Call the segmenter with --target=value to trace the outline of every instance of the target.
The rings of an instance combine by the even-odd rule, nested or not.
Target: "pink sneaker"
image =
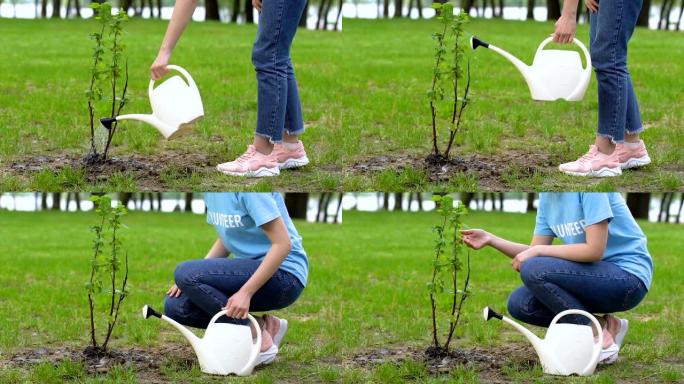
[[[306,165],[310,162],[304,149],[303,141],[298,141],[296,149],[287,149],[283,143],[275,143],[272,155],[276,158],[280,169],[287,169],[301,167]]]
[[[602,154],[595,145],[591,145],[589,151],[577,160],[572,162],[561,164],[558,169],[567,174],[578,176],[601,177],[619,176],[621,173],[621,169],[616,150],[610,155]]]
[[[268,331],[273,337],[273,341],[276,346],[280,347],[283,339],[288,328],[288,324],[287,320],[278,318],[274,316],[270,315],[263,315],[264,329]]]
[[[265,155],[257,151],[253,145],[249,145],[246,152],[235,160],[231,162],[224,163],[217,165],[217,169],[223,173],[235,176],[260,177],[276,176],[280,173],[277,161],[273,154]]]
[[[640,167],[649,164],[651,160],[648,154],[643,140],[641,140],[637,143],[621,143],[616,145],[616,152],[617,152],[621,168],[626,169]]]

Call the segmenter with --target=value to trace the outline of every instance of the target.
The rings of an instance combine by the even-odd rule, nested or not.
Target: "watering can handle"
[[[176,65],[167,65],[167,69],[176,71],[183,75],[187,81],[190,87],[196,90],[197,90],[197,86],[192,77],[189,73],[188,71],[181,67]],[[152,94],[152,92],[154,88],[155,80],[151,79],[149,83],[148,90],[150,97]]]
[[[581,315],[590,319],[598,331],[598,338],[594,345],[594,349],[592,353],[592,358],[588,366],[583,369],[582,373],[589,371],[596,364],[593,362],[598,361],[599,355],[602,349],[603,335],[603,330],[599,322],[594,316],[587,312],[582,310],[576,309],[570,309],[561,312],[556,315],[550,323],[549,328],[556,324],[562,317],[573,314],[577,315]]]
[[[256,362],[259,353],[260,353],[262,341],[262,336],[260,327],[256,319],[250,314],[247,314],[248,318],[256,331],[256,339],[252,347],[252,349],[248,363],[246,365],[245,370],[252,370],[249,368],[253,368]],[[207,328],[216,322],[218,318],[227,314],[227,310],[222,310],[213,316],[208,325]]]
[[[576,38],[573,38],[573,43],[579,47],[582,51],[586,61],[586,65],[585,70],[591,68],[591,57],[589,52],[586,47],[581,41]],[[539,46],[535,55],[536,56],[542,50],[543,50],[546,45],[553,41],[553,37],[551,36],[542,41]]]

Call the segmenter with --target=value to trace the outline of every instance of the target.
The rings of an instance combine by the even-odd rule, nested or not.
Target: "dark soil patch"
[[[464,349],[457,349],[446,351],[432,347],[425,349],[421,349],[413,347],[404,347],[393,349],[377,349],[358,354],[351,359],[351,363],[360,366],[370,368],[376,365],[387,363],[393,363],[398,364],[405,361],[415,361],[424,363],[429,373],[434,375],[445,374],[458,367],[473,369],[479,373],[481,379],[489,383],[506,383],[510,381],[502,373],[502,368],[507,365],[514,365],[518,367],[527,367],[531,368],[539,362],[532,347],[515,345],[490,349],[476,348]]]
[[[378,156],[359,161],[352,166],[353,171],[364,174],[380,172],[389,169],[399,173],[408,167],[425,171],[430,182],[448,182],[456,175],[460,173],[470,173],[477,177],[480,187],[484,189],[499,190],[506,187],[504,176],[508,173],[514,173],[518,177],[530,177],[536,172],[555,167],[554,162],[548,155],[539,153],[529,153],[518,151],[509,151],[505,153],[490,156],[479,154],[475,154],[463,156],[457,156],[447,159],[440,155],[431,154],[427,158],[417,155]]]
[[[10,367],[29,368],[40,363],[58,364],[65,361],[82,362],[88,374],[105,374],[115,367],[120,366],[133,369],[138,377],[147,383],[164,383],[168,382],[161,373],[161,366],[172,366],[177,369],[189,369],[196,363],[195,354],[189,346],[163,346],[152,348],[129,348],[117,350],[111,350],[106,353],[88,346],[85,350],[69,347],[52,349],[42,348],[31,349],[14,354],[3,364]]]
[[[41,156],[29,157],[15,160],[10,163],[8,168],[11,173],[26,176],[47,169],[55,173],[67,168],[83,172],[85,176],[85,181],[89,183],[107,182],[112,176],[118,173],[129,173],[133,174],[138,185],[150,190],[164,190],[164,182],[161,177],[165,172],[172,173],[176,177],[188,177],[194,173],[212,171],[215,162],[211,161],[206,155],[194,153],[179,153],[167,152],[162,154],[146,155],[115,156],[104,162],[94,162],[81,156],[75,155]]]

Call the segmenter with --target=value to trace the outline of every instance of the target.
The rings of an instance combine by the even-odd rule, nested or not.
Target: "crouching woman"
[[[246,319],[249,312],[262,312],[278,310],[289,306],[297,300],[307,283],[308,271],[308,258],[302,246],[302,240],[289,216],[281,195],[277,193],[206,193],[207,222],[215,227],[218,237],[204,259],[186,261],[178,265],[174,273],[175,283],[168,291],[164,306],[165,314],[182,324],[199,328],[206,328],[211,318],[220,311],[225,309],[229,318]],[[262,332],[262,345],[257,364],[268,364],[274,360],[288,327],[287,321],[269,314],[257,318]]]
[[[603,349],[599,362],[606,364],[615,362],[628,329],[628,320],[617,318],[611,313],[627,311],[635,307],[643,300],[651,285],[653,270],[652,260],[646,245],[646,237],[630,213],[622,196],[616,193],[541,193],[533,237],[530,246],[503,239],[480,229],[462,230],[462,238],[465,244],[475,250],[489,245],[512,259],[512,268],[519,272],[523,285],[512,292],[508,300],[508,311],[516,319],[534,325],[547,327],[555,315],[567,309],[580,309],[588,312],[606,314],[598,319],[604,327]],[[588,324],[588,318],[569,316],[564,318],[575,323]],[[563,245],[552,245],[554,238],[562,239]]]

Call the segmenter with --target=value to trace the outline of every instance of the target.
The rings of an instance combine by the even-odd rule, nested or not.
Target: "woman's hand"
[[[260,12],[262,8],[262,1],[260,0],[252,0],[252,4],[254,8],[255,8]]]
[[[481,229],[467,229],[465,230],[461,230],[461,238],[466,245],[471,248],[476,250],[480,249],[489,244],[492,238],[491,234]]]
[[[166,294],[170,297],[179,297],[182,293],[180,289],[178,288],[176,284],[174,284],[167,292]]]
[[[239,291],[229,298],[226,305],[223,309],[226,310],[226,315],[229,317],[241,319],[246,319],[249,312],[250,304],[252,295],[246,292],[241,289]]]
[[[587,8],[591,11],[595,13],[598,12],[599,4],[598,0],[585,0],[585,4]]]
[[[513,258],[512,263],[512,267],[519,273],[523,262],[530,258],[539,256],[541,255],[539,246],[531,246],[526,250],[518,254]]]
[[[153,80],[158,80],[162,78],[168,71],[167,67],[171,56],[171,51],[160,51],[150,68],[150,75]]]
[[[572,43],[575,35],[576,29],[576,14],[564,13],[557,21],[555,24],[555,31],[553,35],[553,41],[557,43],[563,44]]]

